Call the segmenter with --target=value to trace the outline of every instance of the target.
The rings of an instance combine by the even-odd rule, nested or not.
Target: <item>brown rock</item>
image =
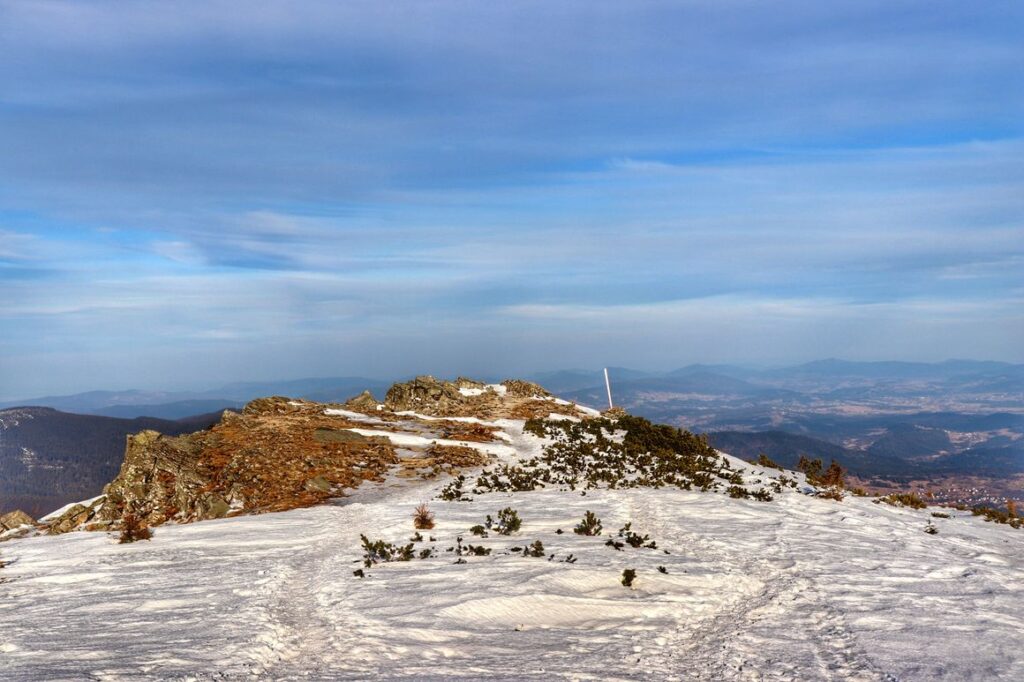
[[[26,513],[20,510],[16,510],[0,516],[0,532],[17,528],[24,525],[34,525],[35,521]]]

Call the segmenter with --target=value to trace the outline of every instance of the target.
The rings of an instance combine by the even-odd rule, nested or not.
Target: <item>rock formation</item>
[[[547,391],[533,383],[511,380],[493,386],[462,378],[452,383],[423,376],[392,386],[381,404],[367,391],[346,403],[341,411],[326,405],[276,396],[252,400],[240,413],[226,412],[214,427],[188,435],[168,436],[149,430],[129,436],[120,472],[96,500],[72,506],[48,523],[48,533],[61,533],[76,530],[115,530],[127,513],[138,517],[145,525],[213,519],[240,514],[279,511],[315,504],[369,480],[381,481],[392,469],[397,476],[427,478],[487,464],[488,455],[457,443],[486,443],[495,441],[495,427],[443,417],[518,418],[546,416],[556,407]],[[423,447],[403,447],[401,458],[386,436],[366,436],[353,429],[386,429],[399,420],[410,423],[432,443]],[[429,416],[432,420],[396,414],[405,410]],[[558,411],[576,413],[576,409],[563,401]]]
[[[36,522],[26,513],[20,510],[16,510],[0,516],[0,532],[16,529],[24,525],[32,525]]]

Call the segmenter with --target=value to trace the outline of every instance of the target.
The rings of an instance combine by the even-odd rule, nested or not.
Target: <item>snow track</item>
[[[719,494],[665,489],[536,492],[480,495],[470,503],[431,500],[444,482],[371,484],[330,505],[284,513],[157,528],[153,541],[119,546],[111,536],[89,532],[0,543],[6,581],[0,587],[0,676],[1,680],[254,679],[601,680],[1024,680],[1020,634],[1024,629],[1024,533],[955,512],[955,519],[934,519],[940,534],[924,534],[929,512],[890,508],[858,497],[837,503],[787,491],[771,503],[731,499]],[[415,548],[435,547],[435,558],[372,567],[361,580],[351,573],[362,566],[359,534],[405,544],[413,532],[409,515],[417,503],[429,500],[438,523]],[[524,525],[517,535],[476,538],[467,530],[508,505],[518,510]],[[657,549],[609,548],[604,541],[627,522],[659,543]],[[537,453],[540,442],[508,421],[506,446],[522,458]],[[450,548],[459,536],[493,551],[458,565]],[[603,519],[603,536],[576,536],[571,529],[589,509]],[[540,539],[552,561],[510,551]],[[632,590],[618,582],[625,567],[638,571]]]

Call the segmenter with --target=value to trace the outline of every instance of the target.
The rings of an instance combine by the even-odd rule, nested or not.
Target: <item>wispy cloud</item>
[[[853,356],[987,356],[1022,360],[1019,308],[1024,262],[1024,8],[1010,3],[969,6],[955,2],[756,2],[380,3],[196,1],[175,4],[0,0],[0,297],[0,395],[118,384],[269,374],[518,367],[616,357],[619,364]]]

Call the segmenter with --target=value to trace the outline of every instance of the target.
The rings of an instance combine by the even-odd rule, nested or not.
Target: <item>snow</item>
[[[324,414],[328,416],[339,416],[347,418],[354,421],[363,421],[363,422],[379,424],[386,423],[382,419],[357,412],[335,408],[329,408],[324,410]]]
[[[507,392],[507,388],[500,384],[488,384],[482,388],[472,387],[461,387],[457,390],[464,396],[469,397],[474,397],[482,395],[487,391],[491,391],[500,396],[504,396]]]
[[[347,430],[369,437],[387,437],[394,445],[420,447],[428,447],[433,444],[449,446],[458,446],[469,447],[490,454],[501,456],[514,456],[517,452],[513,447],[498,444],[438,438],[430,438],[414,434],[371,429],[353,428]]]
[[[38,519],[41,522],[46,522],[58,519],[62,515],[76,505],[81,505],[85,507],[88,507],[98,500],[104,497],[104,495],[101,495],[79,502],[70,503]]]
[[[471,503],[431,499],[446,481],[391,481],[365,486],[328,505],[280,513],[158,527],[152,541],[120,546],[113,535],[83,532],[3,542],[0,594],[0,676],[5,680],[68,679],[300,679],[413,679],[634,680],[1024,680],[1020,636],[1024,623],[1024,533],[955,511],[949,520],[851,497],[838,504],[789,489],[768,503],[678,489],[554,490],[476,496]],[[436,546],[439,557],[370,567],[364,580],[351,574],[362,566],[359,534],[405,543],[412,534],[411,510],[427,499],[438,523],[416,548]],[[523,528],[514,536],[473,537],[467,530],[508,505],[519,511]],[[505,449],[504,457],[529,457],[539,450],[541,441],[522,431],[522,422],[500,420],[511,445],[464,443]],[[626,522],[658,543],[658,549],[609,548],[603,542]],[[447,549],[460,536],[494,551],[458,565]],[[571,529],[588,509],[603,519],[603,536],[576,536]],[[416,434],[356,429],[412,446],[432,442]],[[508,550],[540,539],[554,559],[525,557]],[[752,482],[779,474],[729,458]],[[618,582],[625,567],[638,571],[632,590]],[[939,535],[923,533],[926,522],[935,521]]]

